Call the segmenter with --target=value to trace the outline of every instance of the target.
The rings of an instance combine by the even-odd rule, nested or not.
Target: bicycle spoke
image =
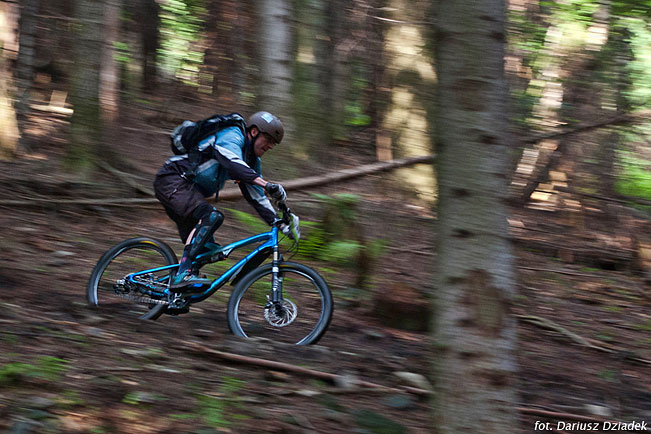
[[[127,277],[132,273],[136,273],[141,270],[154,269],[175,263],[176,259],[173,253],[165,246],[149,240],[136,239],[125,241],[107,252],[100,260],[93,271],[88,288],[88,299],[91,304],[99,306],[102,310],[117,313],[126,313],[144,318],[151,318],[158,317],[165,308],[166,301],[159,294],[166,289],[170,276],[169,271],[165,270],[135,275],[132,280]]]
[[[282,301],[274,303],[272,295],[272,283],[273,279],[271,271],[243,282],[244,288],[236,294],[237,302],[229,303],[229,321],[233,320],[232,328],[241,329],[242,333],[248,337],[262,337],[288,343],[310,343],[304,340],[310,336],[308,340],[317,339],[327,326],[331,309],[325,307],[330,303],[329,291],[324,290],[313,278],[303,272],[285,267],[281,273],[282,277]],[[325,300],[326,291],[329,299]]]

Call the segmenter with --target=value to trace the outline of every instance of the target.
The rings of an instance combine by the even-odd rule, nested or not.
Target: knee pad
[[[212,235],[219,227],[223,223],[224,217],[222,213],[206,203],[204,203],[197,208],[193,214],[196,218],[200,218],[199,222],[195,227],[195,232],[190,245],[189,255],[193,258],[201,251],[206,242],[212,239]]]
[[[212,206],[205,201],[200,203],[192,212],[192,218],[196,219],[197,221],[202,220],[209,216],[212,212],[217,210]]]

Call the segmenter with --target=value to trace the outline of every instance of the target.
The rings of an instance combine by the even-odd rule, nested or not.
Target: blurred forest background
[[[497,402],[513,410],[508,418],[489,414],[495,409],[449,401],[467,410],[454,416],[484,432],[506,432],[475,421],[480,407],[488,421],[501,418],[514,432],[533,433],[534,420],[651,420],[651,0],[511,0],[455,3],[404,0],[43,0],[0,1],[0,428],[8,432],[434,432],[446,419],[444,394],[433,372],[448,372],[436,364],[479,366],[480,341],[498,342],[506,369],[470,380],[471,389],[496,389]],[[305,351],[259,343],[252,345],[229,338],[223,315],[228,292],[187,316],[165,317],[152,325],[87,310],[83,297],[88,274],[101,253],[128,236],[157,236],[180,250],[174,227],[152,196],[153,175],[169,156],[168,133],[183,120],[236,111],[246,115],[265,109],[279,116],[287,129],[283,143],[263,158],[264,177],[287,185],[292,206],[306,222],[302,258],[322,271],[338,300],[332,326],[318,350]],[[440,297],[446,284],[442,257],[466,263],[462,284],[477,287],[480,301],[508,307],[502,340],[479,335],[460,344],[466,356],[455,362],[444,355],[441,332],[431,329],[433,306],[443,316],[464,310],[464,301]],[[225,193],[227,221],[217,235],[233,240],[260,228],[250,209]],[[475,48],[487,40],[502,47],[498,51],[447,51],[455,24],[488,22],[503,29],[485,31],[478,27]],[[334,383],[277,367],[253,370],[247,363],[270,359],[336,374]],[[473,232],[502,234],[514,252],[490,259],[493,242],[472,239]],[[449,101],[455,61],[477,67]],[[482,293],[485,270],[507,277],[497,293]],[[467,145],[444,140],[447,129],[480,134]],[[482,100],[485,82],[504,92],[504,105]],[[443,211],[456,197],[471,203],[457,215]],[[499,186],[483,182],[493,165],[501,167]],[[496,79],[481,68],[497,58],[502,67]],[[498,215],[499,225],[466,216]],[[476,404],[491,394],[464,397]],[[455,117],[458,102],[466,117]]]

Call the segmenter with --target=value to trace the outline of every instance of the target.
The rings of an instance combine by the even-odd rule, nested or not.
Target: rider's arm
[[[238,185],[244,197],[256,210],[260,216],[267,224],[271,225],[277,218],[276,213],[271,203],[267,197],[262,187],[258,184],[255,185],[251,184],[247,184],[240,182]],[[261,178],[259,178],[265,184],[267,183]]]
[[[215,157],[223,168],[228,170],[230,178],[239,181],[239,186],[243,195],[249,203],[253,206],[264,221],[271,225],[277,217],[275,210],[266,196],[263,188],[268,182],[263,180],[258,172],[250,167],[244,160],[242,156],[242,148],[244,144],[244,138],[237,126],[223,131],[213,145]]]
[[[245,162],[241,152],[244,145],[244,137],[238,127],[231,127],[220,132],[216,141],[212,146],[214,151],[214,156],[222,168],[228,171],[230,178],[236,180],[246,183],[252,183],[256,182],[256,186],[261,180],[260,175]],[[259,177],[260,181],[256,181]]]
[[[252,184],[265,188],[268,183],[267,181],[260,177],[258,177],[252,181]]]

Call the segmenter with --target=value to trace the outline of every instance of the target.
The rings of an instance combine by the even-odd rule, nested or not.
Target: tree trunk
[[[218,90],[220,86],[219,80],[223,74],[220,74],[220,60],[223,56],[223,52],[222,45],[224,45],[223,34],[220,34],[219,29],[227,24],[221,20],[220,12],[224,6],[222,2],[212,1],[207,3],[207,18],[204,24],[204,36],[206,40],[206,48],[204,54],[204,62],[202,67],[209,77],[207,84],[211,89],[212,96],[216,98],[219,96]]]
[[[439,187],[434,329],[436,366],[435,371],[434,432],[455,434],[468,433],[494,433],[517,432],[518,420],[515,410],[516,396],[516,322],[510,311],[515,286],[512,247],[508,240],[507,209],[505,205],[508,166],[507,107],[508,90],[504,74],[505,22],[505,5],[503,0],[487,0],[483,2],[435,1],[436,25],[434,42],[438,80],[436,130],[438,163],[437,170]]]
[[[291,0],[265,0],[258,3],[259,7],[258,27],[259,33],[259,53],[261,61],[261,83],[259,109],[270,111],[279,117],[285,126],[285,137],[283,141],[292,146],[294,134],[294,123],[292,113],[293,100],[292,95],[293,68],[294,64],[293,10]]]
[[[0,35],[2,38],[0,41],[0,78],[0,159],[4,159],[12,157],[16,150],[18,144],[19,134],[15,111],[9,93],[9,84],[12,80],[9,66],[9,62],[5,48],[8,42],[3,36],[10,34],[10,9],[12,5],[5,3],[0,3]]]
[[[621,33],[611,31],[609,35],[615,54],[612,62],[615,81],[614,86],[616,90],[615,99],[615,107],[618,113],[624,113],[631,110],[625,95],[629,91],[630,84],[627,73],[626,68],[633,56],[629,42]],[[621,141],[620,132],[612,128],[602,145],[600,160],[601,164],[600,190],[602,194],[608,197],[612,197],[616,195],[615,189],[616,171],[617,151]]]
[[[318,133],[313,148],[315,155],[323,155],[327,150],[327,146],[338,136],[343,136],[345,97],[343,88],[346,84],[343,72],[344,57],[337,54],[337,46],[342,42],[347,18],[346,12],[350,7],[349,1],[339,0],[328,1],[324,0],[316,3],[319,15],[315,44],[315,61],[318,105],[317,103],[316,111]]]
[[[71,120],[70,129],[70,141],[66,156],[66,166],[70,169],[75,171],[82,177],[88,176],[93,167],[102,135],[99,98],[100,78],[101,53],[104,41],[103,27],[104,19],[104,3],[91,0],[77,0],[75,6],[75,16],[78,21],[74,54],[75,62],[70,99],[74,110]]]
[[[33,82],[36,40],[36,34],[37,16],[39,5],[39,0],[23,0],[19,28],[19,50],[16,65],[17,91],[17,101],[16,106],[19,118],[22,120],[29,110],[29,106],[30,94]]]
[[[120,132],[117,127],[119,110],[120,88],[120,71],[116,56],[115,43],[119,40],[120,32],[120,15],[122,0],[106,0],[105,5],[105,41],[102,53],[102,58],[100,78],[100,92],[101,112],[104,135],[101,140],[105,146],[101,146],[99,154],[105,161],[113,161],[116,157],[111,151],[111,144],[117,137]]]
[[[107,0],[105,8],[105,39],[102,54],[100,81],[100,86],[101,106],[103,118],[107,125],[113,123],[116,119],[118,113],[120,84],[119,81],[119,68],[116,58],[115,44],[119,39],[120,22],[119,18],[121,6],[121,0]]]
[[[143,60],[143,87],[145,92],[152,92],[156,89],[157,67],[156,59],[159,46],[159,36],[158,32],[159,24],[159,7],[156,0],[141,0],[140,16],[142,45],[143,55],[142,62]]]
[[[422,11],[427,8],[428,2],[423,1],[389,0],[385,12],[386,26],[383,50],[387,61],[385,78],[386,94],[386,106],[382,109],[383,115],[381,126],[378,130],[376,151],[378,159],[383,160],[395,158],[428,154],[432,152],[432,130],[434,106],[431,96],[431,91],[436,80],[431,53],[425,49],[427,28],[416,23],[422,18]],[[432,167],[422,166],[396,173],[394,182],[407,185],[414,190],[420,199],[433,204],[436,193],[435,177]]]
[[[234,1],[232,7],[232,12],[235,16],[233,22],[233,30],[229,35],[229,43],[226,48],[228,56],[231,60],[232,71],[231,75],[232,89],[233,96],[236,101],[240,101],[243,92],[245,88],[245,75],[243,71],[245,62],[245,42],[244,35],[246,31],[244,15],[247,9],[247,5],[240,1]]]

